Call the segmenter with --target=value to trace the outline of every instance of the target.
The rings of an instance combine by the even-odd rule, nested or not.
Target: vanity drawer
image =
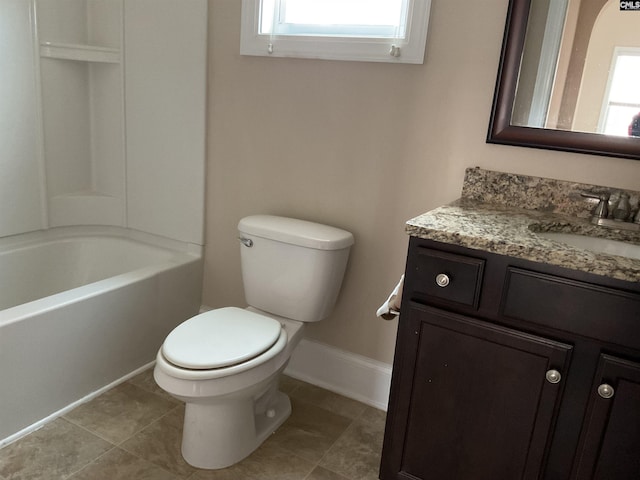
[[[456,303],[477,308],[479,300],[485,260],[467,256],[448,253],[428,248],[417,247],[414,265],[415,282],[417,293],[424,294],[429,297]]]
[[[515,268],[509,268],[507,274],[506,291],[503,301],[502,311],[505,316],[538,324],[607,342],[640,350],[640,294],[629,292]]]

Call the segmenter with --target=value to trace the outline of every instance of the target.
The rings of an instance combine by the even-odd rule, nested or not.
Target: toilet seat
[[[282,327],[278,321],[265,315],[234,307],[227,307],[205,312],[192,318],[179,325],[169,334],[162,345],[161,352],[165,359],[176,367],[191,370],[210,370],[224,368],[248,362],[273,348],[282,334]]]

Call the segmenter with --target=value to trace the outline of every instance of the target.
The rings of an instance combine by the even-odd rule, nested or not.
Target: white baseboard
[[[392,366],[388,364],[342,350],[314,341],[303,339],[296,348],[284,373],[289,376],[315,385],[356,400],[382,410],[387,410],[391,379]]]

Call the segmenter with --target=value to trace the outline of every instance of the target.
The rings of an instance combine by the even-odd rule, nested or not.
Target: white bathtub
[[[203,267],[201,247],[124,229],[96,227],[70,227],[0,239],[0,446],[15,439],[114,383],[120,381],[152,361],[166,335],[178,324],[197,313],[200,305]]]

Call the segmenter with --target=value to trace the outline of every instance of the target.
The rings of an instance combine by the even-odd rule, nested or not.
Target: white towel
[[[377,311],[377,317],[380,317],[386,320],[390,320],[396,317],[400,314],[400,305],[402,296],[402,292],[404,277],[404,273],[400,278],[398,283],[393,290],[386,301],[381,305]]]

